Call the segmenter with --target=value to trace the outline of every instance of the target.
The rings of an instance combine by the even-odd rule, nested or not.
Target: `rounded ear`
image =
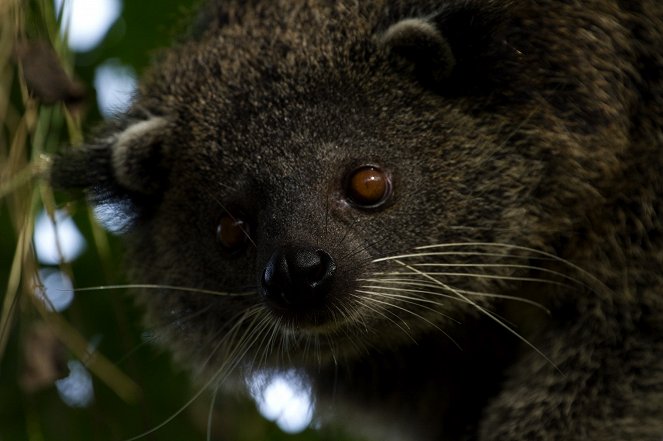
[[[419,79],[425,82],[439,83],[450,77],[457,61],[448,42],[433,23],[421,18],[408,18],[391,25],[382,35],[379,40],[380,44],[385,48],[402,63],[404,62]]]
[[[113,129],[111,135],[54,157],[50,172],[50,180],[53,187],[61,189],[87,189],[93,199],[110,199],[114,198],[152,196],[157,194],[163,189],[167,175],[167,155],[164,149],[164,141],[168,135],[167,120],[162,117],[152,117],[144,120],[122,124],[120,129]]]
[[[163,144],[167,123],[166,119],[161,117],[155,117],[132,124],[118,134],[116,140],[111,147],[111,164],[115,178],[120,186],[132,192],[147,195],[155,194],[163,187],[166,171],[164,167],[165,154]]]

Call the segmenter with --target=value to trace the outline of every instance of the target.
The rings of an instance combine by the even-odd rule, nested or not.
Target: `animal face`
[[[578,269],[553,255],[601,201],[597,194],[620,174],[616,159],[624,142],[619,110],[626,105],[628,92],[616,78],[627,74],[618,66],[605,70],[599,60],[616,54],[618,31],[609,23],[596,23],[592,31],[603,36],[612,31],[611,44],[593,42],[578,46],[566,27],[553,33],[559,13],[567,23],[591,19],[562,4],[545,16],[532,7],[476,1],[411,6],[305,3],[301,5],[210,7],[212,16],[193,40],[167,52],[146,77],[132,110],[97,143],[60,161],[53,179],[89,188],[96,203],[121,205],[132,222],[124,234],[128,249],[128,264],[136,282],[161,286],[139,294],[151,320],[183,359],[203,370],[219,371],[220,367],[282,366],[294,363],[314,364],[359,357],[370,349],[403,345],[433,332],[452,335],[466,316],[482,315],[507,327],[490,309],[501,299],[528,302],[528,297],[513,298],[526,282],[545,286],[580,285]]]

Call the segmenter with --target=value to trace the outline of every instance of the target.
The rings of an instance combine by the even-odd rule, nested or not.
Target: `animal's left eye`
[[[217,227],[217,239],[225,252],[234,253],[241,251],[246,245],[248,241],[249,227],[248,223],[241,219],[225,213],[221,218]]]
[[[391,178],[387,172],[377,166],[365,165],[354,170],[348,175],[346,186],[346,195],[354,205],[364,208],[374,208],[380,206],[388,199],[391,194],[392,189]]]

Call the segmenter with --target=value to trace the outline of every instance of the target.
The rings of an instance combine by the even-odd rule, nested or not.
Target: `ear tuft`
[[[434,24],[424,19],[416,18],[408,18],[391,25],[380,38],[380,43],[384,47],[399,60],[407,62],[414,74],[422,81],[437,83],[450,77],[456,63],[454,55],[448,42]]]

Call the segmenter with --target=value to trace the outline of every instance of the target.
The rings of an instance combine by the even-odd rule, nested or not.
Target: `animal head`
[[[596,2],[595,17],[560,3],[545,14],[534,5],[486,1],[410,2],[308,2],[212,2],[192,39],[164,53],[142,82],[132,109],[90,144],[56,159],[51,178],[58,187],[84,187],[96,205],[117,207],[129,222],[123,233],[128,249],[127,261],[135,283],[161,285],[139,294],[149,317],[185,361],[211,368],[259,360],[267,365],[354,357],[370,348],[404,344],[433,329],[452,331],[467,314],[485,314],[507,287],[526,281],[556,284],[565,278],[548,264],[556,253],[573,254],[563,247],[604,202],[605,192],[622,173],[619,157],[626,148],[632,90],[628,88],[629,64],[612,62],[630,51],[620,24],[607,19],[616,7]],[[578,42],[576,28],[596,35]]]

